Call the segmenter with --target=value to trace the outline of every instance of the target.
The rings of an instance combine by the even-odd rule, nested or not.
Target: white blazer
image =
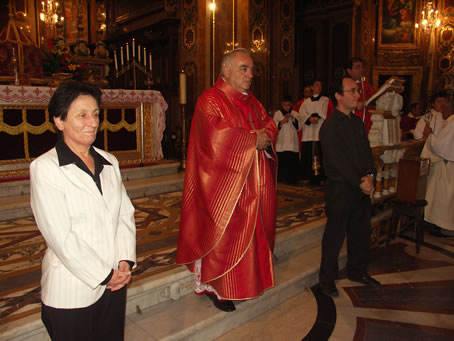
[[[47,250],[42,263],[41,298],[44,304],[56,308],[77,308],[86,307],[96,302],[104,293],[106,286],[101,284],[113,269],[118,269],[118,263],[122,260],[136,261],[136,231],[134,217],[134,208],[123,185],[117,159],[112,155],[95,147],[97,152],[113,165],[104,165],[100,178],[103,195],[98,189],[92,178],[74,164],[59,166],[56,149],[53,148],[33,161],[30,166],[31,205],[38,227],[47,243]]]

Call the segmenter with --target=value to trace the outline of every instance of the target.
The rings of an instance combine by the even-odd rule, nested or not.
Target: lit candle
[[[149,69],[151,72],[152,68],[152,55],[150,52],[149,57]]]
[[[117,58],[116,51],[114,51],[114,58],[115,70],[118,71],[118,67]]]
[[[141,60],[141,52],[140,54],[141,50],[140,45],[138,45],[138,62],[142,61]]]
[[[135,40],[133,37],[132,42],[132,53],[134,59],[135,56]]]
[[[144,60],[144,65],[146,68],[147,63],[146,58],[146,50],[145,46],[143,50],[144,54],[143,52]]]
[[[183,69],[179,76],[180,86],[180,104],[186,104],[186,75],[184,72],[184,70]]]
[[[129,61],[129,46],[127,42],[126,44],[126,53],[127,61]]]
[[[121,64],[123,67],[124,62],[123,55],[123,47],[121,47],[121,54],[120,52],[121,56]]]

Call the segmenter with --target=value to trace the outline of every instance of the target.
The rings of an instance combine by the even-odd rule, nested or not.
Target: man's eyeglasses
[[[356,93],[361,94],[361,90],[358,88],[353,88],[349,90],[343,90],[344,94],[346,92],[352,92],[350,93],[354,94]]]

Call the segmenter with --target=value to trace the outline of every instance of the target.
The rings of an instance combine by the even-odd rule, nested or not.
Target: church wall
[[[302,97],[303,86],[310,84],[316,79],[322,81],[324,85],[324,92],[327,93],[329,83],[334,79],[342,76],[344,66],[350,57],[352,48],[352,17],[353,9],[351,1],[326,1],[300,2],[296,1],[295,17],[296,27],[296,38],[295,43],[296,47],[295,62],[298,73],[296,76],[299,80],[294,84],[297,84],[297,90],[298,98]]]
[[[290,0],[273,1],[265,0],[251,0],[247,1],[231,0],[216,0],[216,6],[213,41],[213,14],[209,7],[211,0],[181,0],[181,67],[185,68],[188,78],[188,103],[186,107],[187,117],[191,118],[197,97],[216,80],[220,72],[220,62],[225,52],[235,47],[243,47],[251,50],[255,65],[253,84],[251,88],[255,95],[264,105],[267,110],[271,111],[278,107],[282,96],[288,94],[296,97],[294,84],[294,37],[295,33],[294,24],[294,2]],[[197,77],[193,79],[193,72],[197,72]]]
[[[420,29],[414,28],[414,23],[419,22],[423,1],[395,2],[399,15],[396,20],[408,21],[410,36],[406,37],[398,30],[393,30],[386,17],[388,2],[384,0],[364,0],[342,1],[318,0],[307,2],[295,1],[296,9],[296,67],[298,78],[296,85],[301,96],[303,85],[316,77],[328,82],[341,75],[343,66],[347,60],[353,56],[360,56],[366,63],[366,79],[378,88],[389,76],[395,75],[406,79],[405,105],[404,110],[413,102],[418,101],[426,103],[428,98],[434,91],[443,90],[454,92],[453,46],[454,34],[454,0],[434,1],[440,14],[441,26],[429,34]],[[350,46],[347,52],[342,48],[346,45]],[[411,15],[406,20],[405,15]],[[311,51],[308,56],[305,51]]]
[[[187,98],[186,113],[190,122],[198,96],[207,88],[211,86],[219,73],[219,65],[225,51],[231,48],[232,39],[237,46],[251,49],[256,66],[252,90],[269,112],[273,112],[284,95],[291,95],[295,101],[300,98],[303,86],[317,78],[325,82],[325,90],[332,79],[341,77],[344,65],[351,56],[361,56],[366,62],[366,78],[377,87],[389,76],[397,75],[406,79],[406,106],[415,101],[425,101],[428,95],[442,89],[454,92],[453,46],[454,34],[454,0],[435,0],[443,24],[430,35],[416,29],[410,43],[403,42],[391,35],[383,39],[385,33],[392,32],[384,24],[384,6],[389,3],[384,0],[321,0],[307,1],[285,0],[274,1],[268,0],[216,0],[215,27],[213,36],[213,14],[209,8],[210,0],[159,0],[155,1],[141,0],[136,1],[116,0],[86,0],[81,3],[64,0],[66,20],[65,33],[69,44],[75,44],[77,20],[80,11],[83,18],[84,36],[91,48],[95,42],[96,12],[99,6],[105,6],[107,15],[107,32],[105,39],[111,52],[118,49],[133,38],[153,54],[153,88],[162,92],[168,103],[166,141],[178,139],[181,129],[180,108],[178,102],[178,72],[184,68],[187,75]],[[11,0],[17,18],[21,11],[28,14],[20,19],[32,39],[39,45],[43,44],[42,36],[43,28],[39,21],[40,0]],[[110,85],[115,88],[132,88],[132,75],[116,78],[110,73]],[[423,0],[406,1],[413,15],[418,22]],[[142,76],[138,76],[142,88],[146,87]],[[8,0],[0,0],[0,4],[7,5]],[[0,16],[3,25],[7,17]]]

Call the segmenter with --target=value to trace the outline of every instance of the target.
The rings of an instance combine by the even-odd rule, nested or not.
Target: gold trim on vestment
[[[201,283],[205,284],[220,278],[224,276],[235,268],[238,264],[243,258],[244,256],[248,251],[251,246],[253,240],[255,236],[256,225],[258,213],[259,213],[260,201],[260,191],[258,191],[258,201],[256,214],[254,222],[254,226],[249,243],[242,255],[239,257],[238,261],[222,274],[211,280],[204,282],[201,281]],[[254,160],[256,161],[257,169],[257,173],[259,172],[258,161],[258,150],[256,150]],[[260,187],[259,175],[260,174],[257,174],[258,186]],[[203,260],[204,259],[200,258],[202,261],[202,267],[203,265]],[[242,190],[239,197],[240,197],[243,191],[243,190]],[[218,243],[222,238],[223,237],[220,237]],[[224,234],[225,230],[225,228],[223,232],[222,236]],[[210,251],[214,249],[216,247],[213,247]],[[266,235],[265,233],[265,238],[267,241]],[[245,186],[243,184],[243,189],[244,189]],[[227,224],[226,228],[229,225]],[[251,170],[249,170],[248,175],[250,171]],[[252,164],[251,167],[252,169]],[[233,210],[232,213],[233,215]],[[270,251],[270,246],[269,249]]]
[[[220,237],[212,248],[199,258],[198,258],[193,261],[185,263],[177,263],[182,265],[191,264],[195,263],[197,260],[202,259],[212,252],[220,242],[225,233],[225,231],[230,222],[231,218],[235,211],[235,209],[233,209],[231,212],[230,216],[226,224],[222,229],[222,233]],[[236,207],[238,201],[242,194],[249,175],[255,160],[257,159],[257,149],[255,152],[255,156],[252,161],[247,174],[245,177],[244,184],[240,187],[242,188],[237,198],[236,197],[234,208]]]

